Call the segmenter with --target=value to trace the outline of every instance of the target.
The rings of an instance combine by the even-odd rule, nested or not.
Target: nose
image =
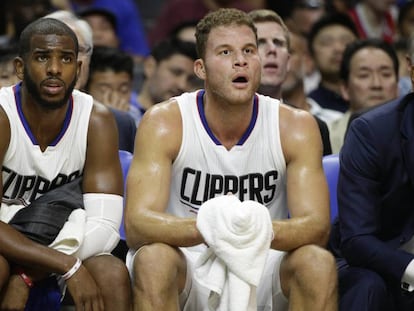
[[[241,50],[240,52],[236,52],[234,55],[234,66],[237,67],[243,67],[247,65],[247,61],[245,56],[243,52]]]
[[[47,67],[47,71],[49,75],[55,76],[60,74],[62,69],[61,68],[61,63],[59,58],[57,57],[51,57],[48,62]]]

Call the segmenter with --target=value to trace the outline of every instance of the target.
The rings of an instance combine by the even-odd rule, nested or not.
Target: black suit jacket
[[[338,194],[339,222],[333,228],[330,242],[333,249],[339,251],[337,255],[342,256],[352,265],[363,267],[374,270],[384,277],[400,281],[408,263],[414,259],[414,255],[401,250],[402,245],[413,237],[414,229],[414,94],[410,94],[405,97],[383,105],[364,114],[352,122],[348,130],[340,155],[340,172],[338,184]]]

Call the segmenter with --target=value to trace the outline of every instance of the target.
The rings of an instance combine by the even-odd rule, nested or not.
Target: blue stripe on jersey
[[[208,123],[206,119],[204,108],[204,98],[205,90],[200,90],[197,95],[197,105],[200,118],[203,125],[206,131],[210,137],[216,145],[222,145],[221,143],[215,136],[209,127]],[[246,141],[250,135],[253,130],[257,120],[258,114],[258,97],[256,93],[253,100],[253,111],[251,120],[249,125],[245,132],[237,144],[238,145],[243,145]]]
[[[14,90],[15,100],[19,117],[24,127],[27,134],[32,142],[33,145],[39,145],[36,139],[32,133],[29,125],[26,119],[22,110],[21,95],[21,82],[14,86]],[[65,133],[69,126],[72,115],[73,109],[73,98],[71,95],[69,102],[68,110],[67,110],[63,125],[61,130],[57,136],[48,146],[56,146]]]

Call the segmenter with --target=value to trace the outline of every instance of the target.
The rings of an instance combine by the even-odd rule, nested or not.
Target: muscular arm
[[[100,104],[95,104],[90,119],[88,131],[88,144],[83,179],[84,204],[86,215],[86,222],[84,240],[76,255],[83,260],[99,254],[111,252],[119,241],[119,227],[121,223],[123,208],[123,189],[122,174],[119,157],[118,148],[118,134],[115,120],[111,112],[107,108]]]
[[[176,246],[191,246],[204,242],[195,225],[195,219],[174,217],[165,213],[169,196],[172,163],[178,153],[181,143],[181,118],[178,106],[173,102],[168,102],[154,107],[146,113],[140,123],[137,133],[134,156],[128,175],[127,186],[127,200],[125,220],[127,242],[130,247],[136,249],[145,243],[161,242]]]
[[[88,145],[83,180],[83,189],[84,193],[102,193],[123,195],[122,178],[122,173],[119,159],[118,148],[118,134],[116,122],[111,112],[101,104],[95,103],[92,112],[88,130]]]
[[[329,195],[326,181],[322,166],[322,146],[320,134],[314,118],[306,112],[291,109],[281,105],[280,112],[280,128],[282,145],[287,167],[287,195],[290,220],[273,221],[273,226],[275,237],[272,243],[272,248],[280,250],[289,251],[307,244],[314,244],[325,246],[328,238],[330,225],[329,206]]]

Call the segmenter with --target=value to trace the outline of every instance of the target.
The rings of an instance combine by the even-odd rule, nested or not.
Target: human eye
[[[64,63],[68,63],[66,64],[71,63],[72,63],[74,58],[73,57],[72,55],[63,55],[62,58],[62,62]]]
[[[36,61],[40,62],[44,62],[48,60],[48,58],[47,54],[37,54],[35,57]]]
[[[231,54],[230,50],[226,49],[222,49],[224,50],[221,50],[219,54],[222,55],[226,56]]]
[[[287,46],[285,45],[287,45],[285,41],[278,39],[274,39],[273,42],[275,46],[279,48],[283,48]]]

